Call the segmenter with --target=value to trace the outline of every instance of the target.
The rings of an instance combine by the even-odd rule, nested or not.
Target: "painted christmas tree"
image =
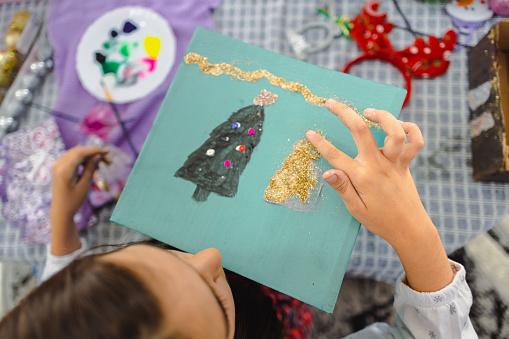
[[[197,187],[192,198],[199,202],[206,201],[211,192],[227,197],[233,197],[237,192],[240,176],[244,170],[261,138],[264,115],[264,105],[275,101],[278,96],[264,90],[261,95],[254,100],[255,104],[242,108],[230,116],[228,120],[218,126],[210,133],[210,137],[199,148],[189,155],[187,160],[174,176],[196,183]],[[260,98],[270,98],[270,100],[260,100]]]

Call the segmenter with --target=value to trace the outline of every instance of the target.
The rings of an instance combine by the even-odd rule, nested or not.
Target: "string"
[[[418,35],[412,28],[408,20],[401,9],[397,0],[393,0],[393,2],[397,10],[402,17],[404,21],[408,31],[415,37],[419,36]]]
[[[415,37],[415,34],[423,36],[430,36],[430,34],[429,34],[414,30],[410,30],[406,27],[401,26],[394,24],[393,23],[394,28],[400,29],[411,32]]]
[[[430,36],[430,34],[419,31],[414,30],[411,26],[408,20],[402,11],[398,4],[396,0],[393,1],[399,13],[402,17],[405,22],[406,27],[395,24],[393,24],[394,28],[404,30],[410,32],[414,37],[421,36]],[[344,17],[339,17],[335,16],[334,19],[338,25],[342,24],[341,29],[343,30],[343,34],[348,40],[352,40],[349,36],[345,31],[345,29],[350,30],[351,28],[349,20],[342,18]],[[317,13],[324,15],[329,20],[330,16],[327,10],[322,8],[318,8]]]
[[[59,118],[76,123],[81,123],[82,119],[60,111],[56,111],[48,107],[33,102],[31,103],[27,103],[26,105],[32,108],[37,109],[41,111]],[[124,119],[123,122],[125,123],[129,123],[135,120],[137,118],[131,118],[129,119]]]
[[[25,105],[37,109],[46,113],[62,119],[76,123],[80,123],[83,121],[79,118],[63,112],[53,110],[45,106],[32,102]],[[135,148],[130,138],[127,128],[125,127],[125,123],[135,120],[135,118],[128,119],[124,120],[121,119],[117,109],[115,105],[110,102],[110,104],[122,129],[123,134],[135,156],[138,157],[138,153]]]
[[[137,158],[139,154],[138,153],[131,139],[123,120],[121,118],[117,108],[113,101],[111,94],[107,88],[105,84],[103,84],[103,90],[105,94],[107,100],[115,114],[115,115],[124,135],[128,144],[136,158]]]
[[[80,123],[81,121],[82,120],[77,117],[75,117],[63,112],[56,111],[44,106],[37,103],[30,103],[25,104],[30,107],[34,108],[49,114],[62,119],[77,123]]]

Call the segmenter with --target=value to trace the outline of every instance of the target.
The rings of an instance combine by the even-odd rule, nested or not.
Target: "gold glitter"
[[[318,178],[313,170],[314,161],[320,159],[320,154],[308,140],[302,139],[295,143],[293,147],[295,151],[287,157],[282,166],[271,179],[269,184],[265,192],[265,198],[270,201],[277,203],[285,203],[292,195],[297,195],[302,202],[306,202],[312,189],[316,186]]]
[[[283,78],[276,76],[264,69],[261,69],[256,71],[246,72],[236,67],[226,63],[212,64],[208,62],[208,58],[192,52],[186,55],[184,59],[187,64],[198,64],[202,72],[213,75],[218,75],[225,74],[229,75],[232,79],[253,82],[257,81],[263,78],[267,79],[272,85],[277,86],[289,91],[300,92],[308,103],[319,106],[324,106],[327,99],[315,95],[305,86],[296,82],[287,81]]]
[[[493,27],[488,33],[487,35],[489,40],[490,40],[493,45],[495,42],[495,30]]]
[[[328,98],[319,97],[314,94],[304,85],[296,82],[288,81],[281,77],[277,77],[277,76],[264,69],[249,72],[243,71],[241,69],[230,64],[224,63],[213,64],[208,62],[208,58],[195,53],[191,52],[184,57],[184,61],[188,64],[197,64],[202,72],[208,74],[216,76],[223,74],[229,75],[232,79],[251,82],[255,82],[264,78],[268,80],[272,85],[280,87],[285,90],[301,93],[305,100],[307,102],[312,105],[320,106],[324,106]],[[346,104],[362,117],[366,124],[371,127],[378,128],[379,126],[365,118],[352,104]],[[338,101],[342,101],[340,98]]]

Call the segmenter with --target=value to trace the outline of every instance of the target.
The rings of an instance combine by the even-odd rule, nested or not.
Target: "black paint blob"
[[[102,64],[106,61],[106,57],[102,54],[98,52],[96,54],[95,52],[96,60],[101,64]]]

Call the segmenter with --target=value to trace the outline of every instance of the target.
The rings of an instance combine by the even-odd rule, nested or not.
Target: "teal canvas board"
[[[334,145],[352,157],[356,156],[357,150],[349,130],[331,113],[324,107],[308,104],[300,93],[288,91],[270,84],[266,79],[251,82],[234,79],[225,74],[215,76],[202,72],[197,64],[187,64],[182,61],[110,220],[193,254],[211,246],[220,250],[225,268],[328,312],[332,313],[360,225],[349,213],[338,194],[325,183],[320,194],[316,209],[311,212],[298,212],[280,205],[268,203],[262,198],[271,178],[290,154],[294,143],[305,136],[306,129],[321,130]],[[279,77],[305,85],[314,94],[320,97],[343,98],[354,104],[360,112],[369,107],[386,110],[398,116],[407,92],[403,89],[371,81],[310,64],[250,45],[202,28],[198,28],[187,50],[206,57],[210,63],[227,63],[246,71],[266,70]],[[211,192],[203,202],[192,199],[198,184],[175,175],[193,153],[203,146],[207,149],[207,142],[238,110],[251,105],[263,89],[279,95],[276,102],[264,108],[263,125],[258,121],[255,130],[256,144],[244,169],[238,178],[238,187],[231,197]],[[380,129],[372,129],[378,144],[382,146],[385,135]],[[331,167],[321,158],[316,164],[324,171]],[[195,173],[210,170],[205,162]],[[249,147],[249,134],[239,139]],[[234,170],[236,160],[232,158],[230,168]],[[222,156],[220,151],[212,156]]]

